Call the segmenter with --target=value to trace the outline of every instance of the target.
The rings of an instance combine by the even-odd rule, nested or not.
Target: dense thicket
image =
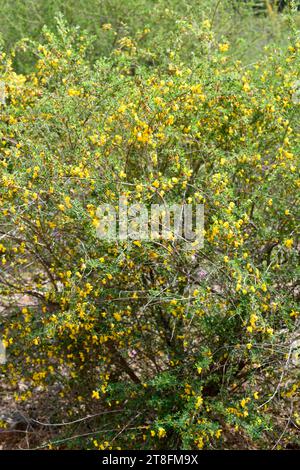
[[[17,445],[98,448],[264,448],[299,445],[299,372],[297,356],[299,309],[299,87],[300,37],[291,17],[289,45],[266,49],[263,59],[247,65],[236,58],[229,39],[214,33],[214,16],[193,22],[192,15],[181,19],[168,10],[157,28],[140,27],[130,36],[125,25],[119,30],[105,13],[97,39],[59,18],[54,31],[46,27],[39,42],[25,38],[9,51],[1,52],[2,101],[0,105],[0,263],[1,334],[7,349],[7,363],[1,367],[3,396],[13,397],[16,408],[28,417],[30,434]],[[98,205],[117,202],[120,195],[149,206],[153,203],[203,203],[205,207],[205,247],[186,252],[179,241],[102,241],[96,235]],[[107,54],[97,58],[99,42],[105,45]],[[21,58],[30,58],[20,74]],[[64,426],[42,426],[62,422],[71,424]]]

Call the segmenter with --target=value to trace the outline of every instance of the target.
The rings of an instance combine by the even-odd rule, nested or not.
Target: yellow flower
[[[200,396],[199,395],[196,399],[195,408],[198,409],[200,408],[203,403],[203,398]]]
[[[166,432],[164,428],[160,427],[159,426],[158,432],[158,434],[157,432],[159,438],[162,438],[166,436]]]
[[[80,91],[76,89],[72,88],[69,88],[67,92],[69,96],[78,96],[80,95]]]
[[[287,239],[284,241],[284,245],[287,249],[291,249],[293,245],[294,241],[293,243],[293,239]]]
[[[202,437],[199,437],[195,442],[197,446],[198,449],[202,449],[204,445],[204,442]]]
[[[118,112],[121,114],[125,113],[126,109],[127,109],[125,104],[121,104],[118,109]]]
[[[102,25],[102,30],[106,30],[104,31],[110,30],[112,29],[112,25],[110,23],[106,23]]]
[[[249,83],[245,82],[243,86],[243,90],[246,92],[250,91],[250,87]]]
[[[247,404],[250,400],[250,398],[248,397],[243,399],[242,399],[240,403],[242,408],[245,408]]]
[[[222,52],[227,52],[229,48],[229,44],[227,43],[220,43],[219,46],[219,51]]]
[[[208,29],[212,28],[211,27],[211,22],[207,19],[203,21],[202,24],[203,28]]]

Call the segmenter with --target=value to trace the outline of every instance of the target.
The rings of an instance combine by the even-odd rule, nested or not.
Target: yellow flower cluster
[[[264,425],[286,406],[281,403],[295,398],[298,387],[293,370],[288,377],[290,387],[268,401],[282,374],[289,374],[284,356],[298,316],[296,271],[299,252],[299,135],[298,128],[299,106],[293,99],[292,83],[296,80],[300,62],[298,47],[246,68],[230,57],[229,42],[216,43],[208,20],[204,20],[199,38],[210,53],[191,64],[183,63],[176,49],[157,74],[155,64],[160,58],[143,47],[145,30],[136,37],[116,38],[113,56],[90,66],[88,51],[89,39],[82,33],[66,32],[65,41],[48,32],[44,43],[35,50],[38,60],[32,73],[18,76],[8,58],[2,55],[0,68],[7,85],[7,103],[1,106],[0,172],[0,299],[6,311],[1,320],[1,332],[9,361],[1,367],[17,401],[43,400],[46,415],[52,405],[48,397],[54,393],[59,415],[77,420],[85,413],[96,431],[103,428],[102,438],[92,437],[88,445],[101,449],[166,445],[216,449],[231,431],[259,435]],[[130,204],[204,204],[205,217],[204,246],[186,250],[185,244],[173,236],[160,240],[99,240],[96,231],[100,223],[96,208],[103,203],[117,208],[120,195]],[[181,24],[185,34],[192,34],[192,25]],[[113,30],[110,22],[102,25],[104,31]],[[268,400],[267,407],[258,407]]]

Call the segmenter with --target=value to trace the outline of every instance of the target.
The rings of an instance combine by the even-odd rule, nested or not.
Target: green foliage
[[[183,43],[182,53],[184,60],[188,63],[193,55],[201,53],[201,37],[193,37],[192,42],[187,34],[178,34],[184,21],[194,26],[206,19],[210,19],[218,41],[224,36],[231,43],[234,56],[247,63],[254,61],[264,53],[264,47],[270,45],[280,47],[288,43],[290,28],[288,20],[288,8],[284,9],[284,14],[278,14],[273,1],[269,2],[269,8],[260,14],[255,8],[257,1],[224,0],[220,1],[208,0],[196,0],[190,1],[182,0],[128,0],[124,1],[114,0],[54,0],[50,1],[38,0],[0,0],[1,21],[0,32],[8,50],[15,46],[16,42],[26,37],[38,40],[42,39],[42,28],[46,24],[52,31],[55,27],[55,17],[61,13],[70,24],[78,25],[97,38],[90,59],[92,60],[111,53],[117,40],[124,36],[132,36],[148,27],[154,33],[144,38],[145,45],[154,51],[158,43],[160,51],[164,45],[166,50],[174,48],[178,41]],[[19,53],[14,60],[15,67],[19,73],[31,71],[36,59],[33,56]],[[100,28],[106,24],[112,24],[114,32],[108,33]]]

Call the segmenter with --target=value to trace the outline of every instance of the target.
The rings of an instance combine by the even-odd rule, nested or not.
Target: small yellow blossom
[[[157,434],[160,439],[166,436],[166,432],[164,428],[160,427],[159,428]]]
[[[293,239],[286,239],[284,242],[284,246],[288,249],[290,250],[292,247],[294,242]]]
[[[102,30],[107,31],[112,29],[112,25],[110,23],[106,23],[102,25]]]
[[[199,409],[203,403],[203,398],[200,396],[199,395],[196,399],[195,406],[196,409]]]
[[[80,90],[75,89],[73,88],[69,88],[67,92],[69,96],[79,96],[80,94]]]

